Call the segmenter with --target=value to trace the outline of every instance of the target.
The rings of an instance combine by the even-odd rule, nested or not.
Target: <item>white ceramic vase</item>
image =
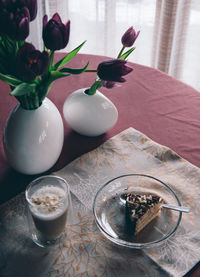
[[[62,118],[56,106],[47,98],[45,98],[41,106],[34,110],[25,110],[18,104],[10,114],[5,126],[4,133],[4,147],[7,158],[11,166],[16,170],[24,174],[38,174],[46,171],[54,165],[59,157],[63,146],[64,136],[64,130]]]
[[[97,91],[94,95],[89,95],[85,93],[85,88],[78,90],[74,92],[65,100],[63,108],[63,114],[66,121],[70,126],[73,130],[82,135],[89,136],[98,136],[103,134],[113,127],[117,121],[118,117],[118,112],[114,104],[105,96],[101,92]]]

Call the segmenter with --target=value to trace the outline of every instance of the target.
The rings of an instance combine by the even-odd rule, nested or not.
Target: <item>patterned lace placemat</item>
[[[84,206],[91,210],[93,200],[96,193],[100,187],[107,181],[114,177],[128,173],[141,173],[153,176],[165,182],[171,186],[180,199],[182,204],[191,208],[191,212],[183,215],[181,223],[175,235],[160,246],[144,252],[168,273],[175,276],[182,276],[187,272],[199,261],[200,255],[200,207],[199,203],[200,195],[200,169],[183,159],[170,149],[153,141],[140,132],[132,128],[129,128],[109,140],[94,150],[80,157],[57,173],[56,174],[65,178],[69,182],[71,190],[74,193]]]
[[[200,169],[187,162],[170,149],[154,142],[143,134],[130,127],[107,141],[96,149],[80,157],[55,174],[64,178],[68,181],[71,190],[74,213],[74,222],[66,227],[66,236],[63,243],[51,250],[39,248],[31,242],[26,223],[26,214],[24,193],[0,207],[0,276],[103,276],[182,276],[187,272],[199,261],[200,253],[200,222],[199,218],[200,180]],[[174,236],[158,247],[146,251],[123,248],[115,245],[102,236],[95,224],[91,209],[94,197],[99,188],[108,180],[119,175],[129,173],[141,173],[154,176],[170,185],[178,195],[183,205],[191,207],[191,213],[183,215],[181,223]]]

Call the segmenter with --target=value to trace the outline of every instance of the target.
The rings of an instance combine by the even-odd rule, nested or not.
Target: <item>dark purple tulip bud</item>
[[[99,64],[97,69],[97,73],[100,79],[105,81],[120,82],[124,82],[126,81],[122,76],[126,75],[132,71],[133,69],[127,66],[126,65],[126,60],[114,59],[112,60],[105,61]]]
[[[37,76],[41,75],[46,72],[47,69],[49,64],[49,55],[46,51],[40,52],[40,51],[35,49],[35,48],[32,44],[28,43],[23,43],[25,44],[19,48],[17,55],[17,68],[19,76],[23,81],[30,82],[34,81],[34,80]]]
[[[124,47],[131,47],[134,43],[138,36],[140,32],[139,30],[137,33],[133,27],[130,27],[124,34],[122,37],[121,41]]]
[[[19,8],[15,10],[11,11],[4,9],[0,11],[0,26],[1,24],[0,32],[7,35],[13,39],[13,40],[20,41],[25,40],[29,34],[29,29],[30,15],[29,11],[27,7],[24,7],[20,9]]]
[[[29,21],[30,21],[34,20],[37,14],[37,0],[0,0],[0,13],[5,12],[10,13],[19,14],[19,11],[24,9],[22,8],[24,8],[28,9],[29,13]]]
[[[69,39],[70,29],[70,21],[66,21],[68,22],[64,25],[61,20],[61,19],[57,12],[49,21],[47,15],[44,16],[43,21],[43,39],[45,46],[49,49],[53,51],[62,49],[66,47],[68,43]]]
[[[16,40],[19,41],[25,40],[28,36],[29,34],[29,30],[30,14],[28,8],[24,7],[21,9],[17,9],[14,14],[11,12],[9,17],[9,21],[7,27],[7,33],[11,38]]]

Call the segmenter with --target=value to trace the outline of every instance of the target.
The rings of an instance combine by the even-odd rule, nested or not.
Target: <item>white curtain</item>
[[[200,0],[42,0],[38,0],[39,6],[39,14],[33,26],[37,31],[36,35],[29,38],[32,41],[41,49],[41,40],[37,36],[41,35],[41,25],[43,13],[47,13],[51,17],[55,12],[59,13],[63,21],[71,20],[71,28],[70,41],[65,50],[70,51],[86,39],[87,41],[80,53],[88,53],[96,55],[103,55],[112,57],[116,57],[121,47],[121,37],[128,27],[132,26],[141,32],[135,44],[136,49],[129,59],[130,61],[157,68],[192,86],[200,91],[200,50]]]
[[[33,44],[36,48],[41,50],[43,49],[42,32],[42,21],[43,15],[47,12],[47,8],[45,8],[49,6],[44,3],[47,1],[39,0],[38,3],[38,11],[36,19],[32,22],[31,21],[30,28],[30,34],[27,40]]]

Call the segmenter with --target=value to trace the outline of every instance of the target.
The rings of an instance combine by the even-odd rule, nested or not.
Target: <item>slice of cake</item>
[[[161,208],[163,200],[162,198],[154,194],[140,195],[132,193],[128,193],[125,195],[126,205],[126,221],[130,229],[130,232],[136,235],[147,225],[157,216]]]

